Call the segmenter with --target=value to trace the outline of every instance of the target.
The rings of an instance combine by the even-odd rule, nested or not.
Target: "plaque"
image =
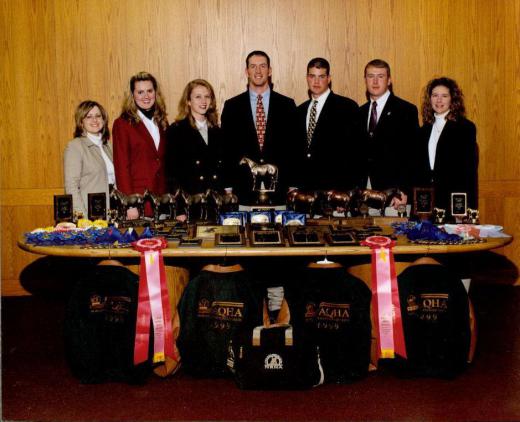
[[[106,192],[101,192],[99,193],[88,193],[88,219],[92,221],[99,220],[107,220]]]
[[[325,235],[326,240],[329,245],[334,246],[338,246],[353,245],[357,244],[357,242],[352,231],[338,230],[334,230]]]
[[[54,218],[56,225],[60,222],[73,222],[73,204],[72,195],[66,195],[54,195]]]
[[[215,233],[215,246],[222,247],[234,246],[236,247],[245,246],[245,238],[243,233],[236,232],[238,233]]]
[[[457,217],[461,218],[466,216],[467,212],[467,193],[451,193],[451,214],[453,217]]]
[[[282,245],[282,240],[281,236],[280,231],[274,230],[264,230],[260,231],[255,231],[251,232],[252,235],[250,239],[252,246],[278,246]]]
[[[251,246],[283,246],[284,244],[283,236],[280,229],[277,228],[275,224],[271,223],[269,224],[250,224],[248,227],[248,235]]]
[[[288,231],[289,242],[291,246],[323,246],[325,243],[323,238],[323,234],[317,228],[305,227],[297,227],[293,228],[291,227]]]
[[[201,225],[197,224],[195,232],[195,237],[203,239],[215,239],[216,234],[235,234],[240,232],[241,226],[233,225]]]
[[[433,188],[413,188],[413,207],[412,214],[417,216],[423,219],[428,219],[432,215],[434,204],[434,192]]]
[[[200,247],[202,243],[202,239],[192,238],[180,238],[178,246],[181,247]]]

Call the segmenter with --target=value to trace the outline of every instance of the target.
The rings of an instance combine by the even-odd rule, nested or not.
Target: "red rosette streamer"
[[[407,357],[403,330],[395,264],[392,249],[396,242],[385,236],[370,236],[360,244],[372,248],[372,308],[375,320],[378,324],[377,346],[378,358],[394,358],[396,353],[405,358]]]
[[[136,328],[136,334],[134,346],[134,365],[147,361],[148,356],[150,332],[150,324],[153,323],[154,337],[154,348],[153,363],[164,362],[167,356],[178,362],[179,358],[174,346],[170,304],[163,258],[161,250],[167,247],[167,241],[163,238],[152,238],[148,239],[141,239],[132,243],[133,248],[141,253],[140,266],[140,274]]]

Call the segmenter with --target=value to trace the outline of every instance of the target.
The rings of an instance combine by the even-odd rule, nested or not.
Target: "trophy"
[[[435,207],[432,214],[434,224],[444,224],[444,222],[446,214],[446,210],[444,209],[439,208]]]
[[[247,157],[243,157],[238,164],[248,166],[252,177],[252,191],[257,192],[257,196],[256,205],[273,205],[269,195],[275,192],[278,180],[278,168],[276,165],[262,162],[258,163]]]
[[[430,218],[433,212],[434,204],[434,188],[417,188],[417,187],[413,189],[413,209],[412,214],[418,217],[422,220],[426,220]]]
[[[462,192],[451,193],[451,216],[455,218],[456,222],[461,222],[463,218],[467,216],[467,193]]]
[[[62,222],[73,222],[73,202],[72,195],[67,194],[65,195],[54,195],[54,216],[55,224]]]
[[[98,193],[88,193],[88,219],[92,221],[97,220],[107,220],[107,201],[105,192]]]

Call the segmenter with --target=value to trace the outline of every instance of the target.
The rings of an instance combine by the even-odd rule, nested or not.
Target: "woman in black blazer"
[[[478,207],[478,150],[475,125],[465,117],[465,110],[462,92],[455,81],[446,77],[430,80],[425,90],[422,107],[423,125],[420,130],[417,178],[417,186],[430,186],[434,187],[435,206],[445,209],[450,213],[451,201],[451,193],[462,192],[467,194],[467,206],[474,209]]]
[[[212,87],[206,80],[196,79],[187,84],[180,100],[176,120],[167,130],[167,141],[166,164],[169,191],[174,192],[179,186],[191,194],[204,192],[208,189],[219,190],[225,187],[224,156],[222,149],[222,133],[218,125],[218,118],[215,95]]]

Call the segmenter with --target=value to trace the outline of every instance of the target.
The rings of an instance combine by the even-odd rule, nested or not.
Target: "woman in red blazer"
[[[146,189],[156,194],[162,194],[166,192],[166,183],[164,161],[166,146],[165,130],[168,126],[167,116],[165,103],[156,79],[150,73],[140,72],[131,78],[121,114],[115,121],[113,127],[113,152],[117,188],[126,194],[141,193]]]

